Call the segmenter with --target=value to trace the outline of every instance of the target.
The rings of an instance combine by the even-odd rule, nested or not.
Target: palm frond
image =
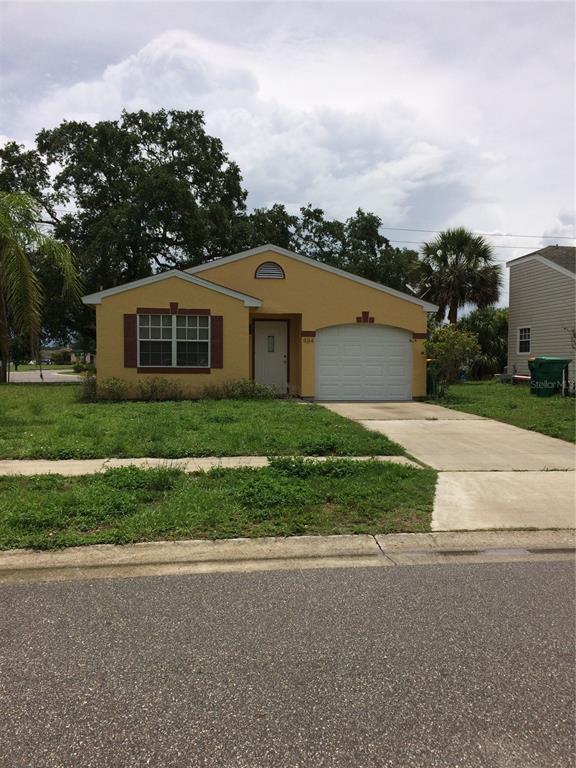
[[[71,302],[78,302],[82,292],[82,281],[78,273],[72,253],[66,245],[50,237],[42,235],[37,239],[37,247],[40,254],[46,258],[56,267],[62,278],[63,295]]]
[[[65,245],[46,234],[39,225],[40,203],[25,193],[0,193],[0,290],[3,303],[16,329],[30,334],[32,345],[36,344],[41,329],[42,288],[34,270],[34,256],[38,255],[51,261],[62,276],[64,292],[71,301],[78,301],[82,288],[71,252]]]
[[[2,288],[12,321],[18,332],[30,334],[31,341],[35,341],[39,333],[41,317],[41,289],[26,253],[20,244],[16,242],[10,242],[0,236],[0,273]]]

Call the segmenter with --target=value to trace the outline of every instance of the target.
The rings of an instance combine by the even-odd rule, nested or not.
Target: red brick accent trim
[[[426,339],[428,338],[428,334],[426,333],[413,333],[413,339]]]
[[[181,373],[190,374],[211,373],[211,368],[201,367],[203,368],[181,367],[177,367],[168,366],[164,367],[137,367],[137,373],[169,373],[174,374]]]
[[[303,330],[302,332],[301,330],[301,337],[304,338],[312,338],[316,336],[316,331],[307,331]]]
[[[356,322],[359,323],[374,323],[374,317],[370,316],[370,315],[369,311],[362,311],[361,316],[357,316],[356,318]]]

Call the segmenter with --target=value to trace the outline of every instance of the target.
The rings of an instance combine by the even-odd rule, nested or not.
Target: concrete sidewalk
[[[317,568],[384,567],[415,565],[552,560],[570,560],[575,557],[575,531],[493,531],[489,532],[368,535],[313,536],[249,539],[164,541],[125,545],[95,545],[45,552],[18,550],[0,552],[0,583],[18,583],[34,581],[55,581],[220,572],[246,572],[268,570],[293,570]]]
[[[168,458],[119,458],[74,460],[0,460],[0,476],[11,475],[30,476],[44,474],[58,474],[66,476],[79,476],[101,472],[111,468],[134,466],[143,468],[164,467],[174,467],[189,473],[205,471],[216,468],[257,468],[269,466],[269,458],[261,456],[239,456],[237,457],[211,457],[172,459]],[[355,461],[373,460],[394,463],[421,469],[421,465],[404,456],[382,456],[368,457],[348,456],[344,457],[324,456],[305,456],[305,460],[325,461],[331,459],[343,458]]]

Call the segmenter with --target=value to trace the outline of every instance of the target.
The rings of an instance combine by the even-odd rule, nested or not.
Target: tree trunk
[[[443,303],[442,305],[439,305],[439,307],[436,313],[436,320],[438,320],[438,322],[442,322],[444,320],[446,312],[446,307]]]
[[[6,306],[4,298],[0,292],[0,385],[8,382],[8,369],[10,357],[9,353],[10,347],[10,339],[8,325],[8,320]]]
[[[449,323],[453,325],[457,323],[458,317],[458,303],[452,303],[449,308],[448,317]]]

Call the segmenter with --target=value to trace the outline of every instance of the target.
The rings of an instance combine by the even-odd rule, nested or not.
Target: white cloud
[[[250,34],[241,25],[244,5],[233,15],[226,5],[215,4],[220,20],[228,13],[239,35],[199,35],[192,10],[187,28],[160,32],[131,52],[124,49],[114,65],[103,62],[99,76],[49,88],[39,100],[14,104],[6,133],[30,140],[36,130],[70,119],[93,121],[118,117],[121,109],[193,108],[205,110],[208,131],[222,138],[226,150],[240,164],[253,206],[283,202],[293,209],[310,202],[341,218],[360,207],[377,212],[389,226],[410,226],[435,229],[456,223],[487,231],[539,232],[562,225],[556,215],[570,203],[573,185],[573,116],[569,97],[572,76],[566,69],[566,40],[557,38],[553,47],[540,54],[543,29],[551,34],[553,17],[548,13],[540,26],[496,5],[476,12],[455,4],[438,4],[438,13],[411,6],[410,12],[397,5],[371,6],[374,23],[354,11],[357,6],[297,5],[289,9],[264,5],[258,21],[251,5]],[[500,250],[500,258],[517,255],[513,250]],[[403,234],[398,239],[417,240],[419,235]],[[505,241],[529,248],[525,241]],[[500,12],[502,24],[493,23]]]
[[[184,30],[163,33],[117,64],[106,67],[99,79],[51,89],[40,102],[20,114],[21,133],[60,123],[62,119],[92,121],[117,117],[122,109],[199,108],[205,110],[208,130],[223,139],[225,148],[241,167],[253,206],[282,201],[293,209],[308,202],[325,207],[332,216],[348,216],[359,206],[376,211],[391,224],[401,222],[410,211],[410,196],[430,183],[458,183],[461,190],[466,189],[470,173],[494,162],[487,154],[459,134],[453,123],[441,117],[455,96],[444,75],[438,75],[441,97],[431,84],[437,75],[418,76],[408,51],[395,45],[383,52],[378,69],[377,51],[339,51],[350,67],[340,65],[338,78],[329,76],[338,64],[331,44],[318,53],[305,52],[291,66],[281,65],[287,51],[268,46],[247,51],[209,43]],[[454,215],[467,201],[453,201]],[[476,195],[470,186],[469,198]],[[379,96],[374,97],[379,82]]]

